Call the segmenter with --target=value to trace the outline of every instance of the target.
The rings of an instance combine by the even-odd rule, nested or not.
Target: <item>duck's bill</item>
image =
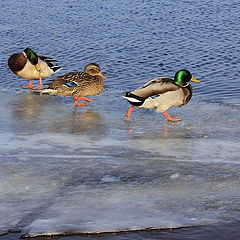
[[[38,72],[42,71],[41,70],[40,64],[36,64],[35,67]]]
[[[107,78],[107,76],[101,72],[100,71],[99,76],[100,76],[104,78]]]
[[[202,81],[195,79],[197,78],[192,77],[191,80],[191,81],[199,83]]]

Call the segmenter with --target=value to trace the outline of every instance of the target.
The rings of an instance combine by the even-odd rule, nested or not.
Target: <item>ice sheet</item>
[[[176,123],[165,122],[163,115],[156,113],[152,110],[135,109],[133,113],[134,122],[126,122],[123,118],[129,105],[121,98],[121,91],[108,90],[86,107],[78,109],[72,106],[72,99],[49,96],[40,96],[22,92],[16,94],[5,91],[1,95],[2,116],[0,120],[0,190],[0,210],[1,214],[0,231],[2,232],[12,229],[21,229],[24,236],[32,236],[68,233],[88,233],[113,232],[151,228],[170,228],[206,224],[229,220],[236,217],[240,197],[239,178],[239,106],[208,102],[201,99],[196,99],[186,106],[178,109],[171,109],[171,115],[181,117],[184,121]],[[112,104],[112,99],[118,99],[121,104]]]

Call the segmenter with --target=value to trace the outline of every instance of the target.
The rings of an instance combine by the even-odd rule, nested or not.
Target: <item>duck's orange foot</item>
[[[179,118],[173,118],[166,112],[162,113],[165,115],[166,119],[166,120],[171,121],[181,121],[181,119]]]
[[[133,110],[134,110],[134,106],[130,106],[130,109],[129,107],[128,111],[125,115],[125,120],[130,121],[134,120],[130,117],[130,116]]]
[[[43,81],[41,76],[39,74],[39,86],[38,86],[32,89],[35,90],[42,89],[43,85]]]
[[[27,89],[33,89],[33,86],[31,85],[26,85],[28,86],[23,86],[20,88]]]
[[[86,104],[88,103],[79,103],[78,101],[74,101],[74,105],[80,107],[88,105]]]
[[[94,100],[87,97],[74,97],[75,100],[83,100],[88,102],[92,102]]]
[[[76,106],[81,107],[81,106],[85,106],[88,104],[86,103],[79,103],[78,100],[82,100],[89,101],[87,102],[93,101],[93,100],[86,97],[73,97],[74,103]]]
[[[33,85],[32,80],[29,80],[29,85],[25,86],[23,86],[20,88],[27,89],[32,89],[33,87]]]
[[[179,118],[175,118],[169,117],[171,118],[166,118],[166,120],[171,121],[181,121],[181,119]]]
[[[125,118],[125,120],[129,121],[133,121],[133,117],[132,119],[129,115],[128,117],[126,113]]]
[[[39,86],[32,88],[34,90],[42,89],[43,85],[39,85]]]

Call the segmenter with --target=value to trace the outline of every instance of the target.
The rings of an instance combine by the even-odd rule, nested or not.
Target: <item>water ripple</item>
[[[239,47],[240,40],[238,35],[240,2],[233,0],[225,2],[218,0],[213,2],[197,1],[190,1],[176,2],[171,0],[163,2],[130,2],[123,0],[117,2],[103,1],[72,1],[62,0],[58,2],[49,2],[47,6],[43,0],[29,4],[28,1],[4,0],[0,3],[2,11],[0,18],[2,24],[0,28],[2,42],[1,47],[0,83],[2,87],[17,88],[21,85],[23,81],[11,73],[7,66],[7,60],[10,54],[20,51],[29,45],[39,53],[51,56],[59,60],[64,67],[62,73],[72,71],[81,71],[86,64],[93,61],[98,62],[109,77],[108,87],[127,89],[138,87],[150,79],[160,76],[167,76],[172,77],[179,68],[188,68],[194,76],[202,80],[204,84],[194,85],[195,94],[203,96],[208,99],[221,99],[228,102],[239,102],[240,96],[238,79],[239,75],[238,65]]]

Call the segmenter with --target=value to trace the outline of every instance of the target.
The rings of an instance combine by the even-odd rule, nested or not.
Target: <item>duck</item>
[[[187,104],[190,100],[192,96],[192,87],[189,81],[200,83],[200,81],[193,77],[191,73],[186,69],[179,69],[175,74],[174,78],[165,77],[161,77],[153,79],[148,82],[142,86],[132,91],[126,92],[124,97],[131,105],[126,114],[125,115],[125,120],[132,120],[131,114],[135,107],[144,108],[156,108],[156,112],[163,113],[167,121],[181,121],[181,118],[175,118],[170,116],[167,111],[170,107],[175,106],[180,107]]]
[[[8,65],[11,71],[17,75],[18,76],[24,79],[29,80],[29,84],[26,86],[22,86],[22,88],[36,89],[40,89],[43,87],[43,83],[42,79],[45,78],[49,77],[53,74],[61,70],[62,67],[56,65],[53,63],[58,61],[50,57],[38,55],[35,51],[28,47],[25,49],[21,52],[12,54],[9,58],[8,61]],[[35,87],[34,88],[32,80],[39,80],[39,86]]]
[[[92,102],[94,100],[87,96],[95,96],[101,93],[104,88],[104,78],[108,78],[101,71],[100,66],[96,63],[89,63],[84,68],[83,72],[70,72],[60,76],[51,80],[47,83],[48,87],[41,90],[41,94],[48,94],[62,96],[71,96],[74,101],[74,105],[79,107],[81,106],[85,106],[88,104],[85,102]],[[87,101],[83,102],[79,102],[79,100]]]

